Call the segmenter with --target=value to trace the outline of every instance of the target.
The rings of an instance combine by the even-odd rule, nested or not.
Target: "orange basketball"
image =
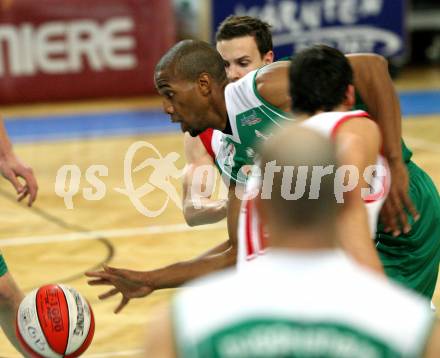
[[[34,290],[25,296],[19,307],[16,327],[17,335],[24,349],[33,357],[55,358],[62,357],[74,358],[79,356],[90,346],[94,333],[94,318],[92,310],[88,302],[73,288],[60,284],[55,285],[46,285]]]

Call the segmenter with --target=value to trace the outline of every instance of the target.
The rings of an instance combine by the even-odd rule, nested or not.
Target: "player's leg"
[[[435,185],[426,173],[414,163],[410,161],[407,165],[410,178],[409,194],[412,201],[420,214],[420,219],[415,223],[411,221],[412,229],[408,234],[404,234],[396,238],[383,232],[383,228],[379,224],[377,235],[378,243],[377,248],[387,275],[409,288],[421,294],[430,300],[433,295],[438,275],[440,258],[440,198]]]
[[[0,252],[0,325],[7,337],[17,350],[23,353],[19,344],[15,331],[15,325],[16,315],[20,303],[23,298],[23,294],[15,282],[11,274],[7,271],[7,266]]]

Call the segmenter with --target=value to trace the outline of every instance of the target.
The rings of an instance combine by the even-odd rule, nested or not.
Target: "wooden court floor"
[[[124,156],[128,148],[136,141],[147,141],[155,146],[163,156],[174,150],[180,155],[176,166],[182,169],[185,163],[183,156],[182,134],[171,134],[97,138],[84,140],[69,140],[23,144],[16,145],[16,151],[27,163],[31,163],[39,180],[40,190],[36,205],[32,210],[15,202],[9,183],[0,180],[0,247],[19,285],[26,291],[47,283],[64,283],[75,287],[87,297],[93,308],[96,320],[96,331],[94,340],[85,357],[142,357],[141,352],[152,308],[170,297],[173,290],[165,290],[156,292],[146,299],[134,300],[117,316],[112,313],[120,298],[100,302],[96,296],[103,292],[103,288],[89,287],[83,273],[107,263],[114,266],[142,270],[152,269],[181,260],[188,259],[219,243],[226,238],[225,223],[193,229],[186,226],[179,208],[171,201],[162,215],[155,218],[144,217],[134,206],[129,198],[114,189],[124,187]],[[436,184],[440,188],[440,115],[408,118],[403,123],[404,137],[414,152],[414,160],[431,175]],[[73,198],[73,209],[67,209],[62,198],[55,194],[55,180],[58,169],[65,164],[78,165],[82,174],[78,192]],[[82,190],[90,186],[85,177],[85,172],[91,164],[100,164],[108,167],[108,176],[101,178],[107,190],[102,200],[89,201],[83,197]],[[423,72],[424,79],[409,71],[398,83],[398,88],[440,88],[440,78]],[[158,209],[166,199],[164,194],[157,190],[146,195],[141,201],[151,210]],[[17,111],[32,112],[32,108],[36,111],[68,111],[68,105],[59,106],[3,109],[3,113]],[[12,358],[17,356],[4,337],[0,334],[0,357]],[[141,100],[114,103],[108,102],[98,105],[103,109],[123,106],[134,107],[146,105]],[[144,183],[150,173],[146,170],[133,174],[134,184]],[[154,155],[145,148],[135,156],[133,167],[148,155]],[[440,287],[437,287],[434,302],[440,308]],[[179,179],[172,179],[173,184],[180,191]]]

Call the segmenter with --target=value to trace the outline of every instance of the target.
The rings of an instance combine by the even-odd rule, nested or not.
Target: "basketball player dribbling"
[[[419,211],[423,210],[420,220],[415,221],[418,215],[408,198],[407,172],[401,159],[400,144],[400,112],[394,89],[388,74],[385,61],[381,57],[372,55],[349,56],[355,73],[356,86],[362,95],[384,135],[384,155],[388,160],[391,172],[397,176],[392,183],[389,198],[385,202],[376,238],[378,243],[377,248],[388,275],[393,278],[427,297],[431,297],[434,291],[438,268],[439,251],[435,233],[439,226],[433,227],[434,217],[440,215],[438,210],[427,210],[438,205],[435,187],[427,175],[410,161],[410,153],[402,143],[405,163],[411,170],[411,179],[410,194]],[[159,89],[164,98],[164,110],[182,124],[182,129],[195,135],[203,132],[206,127],[224,128],[218,137],[222,139],[216,145],[218,156],[216,164],[226,175],[231,174],[233,185],[237,178],[235,173],[240,167],[253,164],[254,143],[269,136],[265,129],[252,126],[265,127],[268,123],[288,121],[290,115],[264,101],[258,100],[258,89],[254,95],[247,89],[241,93],[253,96],[259,104],[258,115],[253,118],[235,118],[233,114],[225,124],[212,123],[206,114],[198,113],[199,119],[186,121],[184,117],[193,109],[193,98],[188,98],[187,110],[181,102],[179,88],[174,88],[171,80],[169,91],[164,87]],[[106,298],[120,292],[124,295],[122,305],[118,306],[117,312],[132,298],[145,296],[157,289],[175,287],[193,278],[235,263],[237,214],[240,204],[236,201],[228,202],[229,240],[196,259],[145,272],[106,268],[107,272],[89,273],[91,277],[98,277],[90,283],[117,286],[100,298]],[[197,218],[191,224],[214,222],[224,215],[224,202],[218,202],[212,205],[211,210],[201,211],[200,222]],[[410,248],[418,259],[409,265],[406,251],[400,248],[396,235],[403,237],[404,243],[409,243],[414,238],[415,247]],[[235,127],[246,130],[250,129],[249,136],[239,138],[230,131]],[[187,195],[184,207],[188,209],[185,214],[186,218],[194,219],[191,213],[192,198]],[[207,158],[207,162],[213,162],[206,154],[210,150],[199,145],[202,155],[195,156]],[[224,170],[225,157],[236,166],[233,170]],[[426,195],[420,196],[421,187],[435,199],[433,200]],[[421,222],[430,227],[430,233],[422,229]],[[191,173],[186,179],[185,193],[191,178]],[[246,109],[253,115],[253,104]],[[280,90],[282,97],[287,91],[287,87]],[[213,203],[208,197],[206,209]],[[249,81],[249,89],[257,82]],[[199,138],[193,138],[193,142],[200,144]],[[225,53],[217,46],[221,54],[226,57]],[[191,156],[192,150],[187,150],[188,156]],[[412,267],[411,272],[407,272],[407,267]],[[238,83],[230,86],[239,87]],[[231,152],[232,156],[224,153]]]

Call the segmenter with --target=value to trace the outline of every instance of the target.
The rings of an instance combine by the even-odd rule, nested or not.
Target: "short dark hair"
[[[291,107],[293,112],[299,112],[309,114],[314,114],[317,110],[330,111],[339,105],[344,101],[346,94],[347,86],[353,83],[353,74],[352,69],[346,57],[338,50],[325,45],[315,45],[298,53],[292,59],[289,72],[290,85]]]
[[[262,56],[273,49],[271,26],[267,23],[257,18],[246,16],[241,16],[231,15],[224,20],[219,26],[216,33],[216,41],[229,40],[240,37],[247,36],[253,36],[256,42],[259,51]]]
[[[191,81],[195,81],[201,73],[209,73],[217,82],[222,83],[226,80],[226,74],[223,60],[219,53],[209,44],[203,41],[195,40],[184,40],[176,44],[162,56],[155,68],[155,74],[160,71],[167,69],[171,70],[173,75],[177,78]]]

